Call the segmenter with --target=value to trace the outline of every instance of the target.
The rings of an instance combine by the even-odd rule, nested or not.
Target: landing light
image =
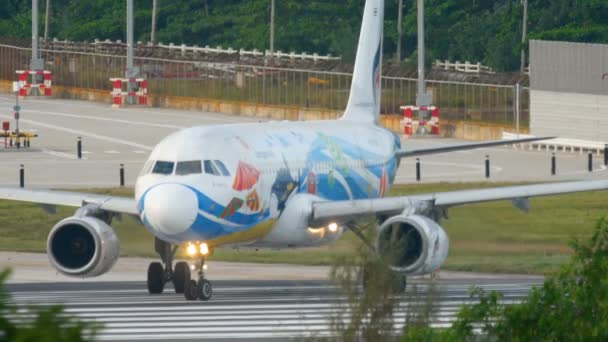
[[[337,223],[330,223],[328,226],[329,231],[333,233],[334,233],[338,230],[338,226]]]
[[[197,253],[197,249],[195,245],[190,243],[188,245],[186,250],[188,255],[191,256],[195,256]]]
[[[208,255],[209,253],[209,248],[207,244],[203,242],[203,243],[200,244],[200,254],[204,256]]]
[[[186,245],[186,254],[190,257],[196,258],[197,257],[204,256],[208,256],[211,250],[207,244],[203,242],[191,242]]]

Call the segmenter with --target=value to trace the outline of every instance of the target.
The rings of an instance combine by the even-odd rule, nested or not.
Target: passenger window
[[[176,175],[202,174],[202,170],[201,161],[184,161],[182,162],[178,162],[176,168]]]
[[[223,176],[230,176],[230,173],[226,167],[223,163],[224,162],[218,161],[220,160],[216,160],[214,161],[217,167],[221,172]]]
[[[209,174],[219,176],[220,174],[220,173],[216,167],[212,162],[211,160],[205,160],[204,163],[204,169],[206,174]]]
[[[173,173],[174,166],[175,162],[163,161],[157,161],[154,166],[152,173],[156,174],[169,175]]]

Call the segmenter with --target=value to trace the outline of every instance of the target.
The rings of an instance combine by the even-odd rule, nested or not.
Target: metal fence
[[[135,63],[141,75],[149,81],[149,93],[156,95],[196,97],[271,105],[342,110],[346,106],[352,77],[350,73],[334,72],[229,63],[186,61],[142,57],[136,58]],[[516,87],[511,85],[487,84],[464,82],[429,80],[426,88],[433,94],[433,104],[441,108],[442,118],[454,120],[485,122],[515,126],[517,120],[516,99]],[[49,50],[41,50],[46,70],[53,71],[55,84],[108,91],[108,97],[112,86],[109,79],[123,76],[126,65],[126,57],[113,55]],[[416,78],[382,76],[383,91],[381,111],[385,114],[400,114],[399,106],[415,104],[416,90]],[[31,49],[0,44],[0,79],[16,80],[15,70],[27,69],[30,61]],[[521,88],[521,111],[519,120],[521,127],[527,127],[529,120],[529,96],[527,88]]]

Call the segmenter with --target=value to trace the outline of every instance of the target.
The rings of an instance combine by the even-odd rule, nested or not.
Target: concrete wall
[[[271,106],[240,102],[229,102],[210,99],[183,97],[161,96],[150,95],[149,101],[151,106],[156,107],[215,112],[253,117],[268,118],[275,120],[326,120],[338,118],[342,113],[337,111],[314,109],[305,109],[294,107]],[[441,124],[441,132],[444,137],[472,140],[493,140],[502,138],[502,132],[509,129],[503,126],[479,123],[469,123],[457,121],[452,122],[444,121]],[[53,96],[59,98],[101,102],[111,104],[110,91],[101,91],[88,89],[53,86]],[[403,133],[401,122],[402,117],[394,115],[381,115],[381,125],[399,134]],[[12,92],[12,83],[7,81],[0,81],[0,92],[7,93]]]
[[[608,142],[608,95],[603,96],[597,95],[531,90],[531,128],[533,134],[602,142]]]

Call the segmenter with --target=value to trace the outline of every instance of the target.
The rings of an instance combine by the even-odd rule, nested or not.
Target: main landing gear
[[[150,294],[162,294],[166,283],[171,281],[174,286],[175,292],[179,294],[184,293],[186,282],[191,279],[189,264],[185,262],[177,262],[174,269],[173,266],[173,260],[178,247],[179,246],[173,246],[169,243],[156,238],[155,239],[155,250],[161,258],[162,263],[160,262],[151,262],[148,268],[147,279],[147,286]]]
[[[212,295],[212,286],[210,281],[205,278],[205,270],[207,269],[206,260],[210,250],[206,243],[189,243],[186,248],[187,255],[194,259],[192,263],[192,270],[197,272],[198,277],[198,281],[192,280],[191,270],[188,262],[176,262],[174,270],[172,267],[174,257],[178,247],[157,238],[155,240],[155,250],[160,255],[162,262],[152,262],[149,266],[147,280],[148,290],[150,294],[161,294],[167,282],[172,281],[177,294],[183,294],[187,300],[198,300],[206,301],[210,299]]]

